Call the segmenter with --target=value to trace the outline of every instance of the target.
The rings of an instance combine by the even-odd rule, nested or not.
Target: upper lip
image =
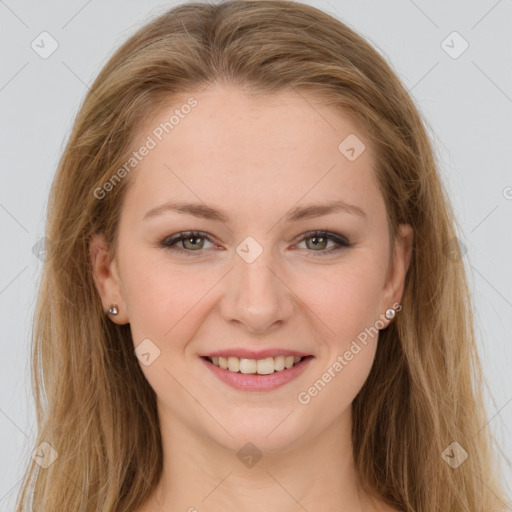
[[[235,357],[247,359],[263,359],[282,355],[285,356],[290,356],[307,357],[309,354],[294,350],[284,349],[280,349],[252,350],[245,348],[235,348],[229,349],[220,350],[203,355],[200,357]]]

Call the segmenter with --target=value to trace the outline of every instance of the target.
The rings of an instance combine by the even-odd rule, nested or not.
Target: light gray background
[[[511,155],[512,75],[510,51],[512,46],[512,2],[508,0],[457,1],[395,0],[383,2],[376,0],[307,1],[334,15],[368,38],[388,59],[412,94],[433,130],[433,140],[441,160],[441,171],[463,231],[459,238],[467,249],[465,258],[477,313],[477,332],[483,365],[495,403],[487,397],[490,423],[504,454],[512,454],[512,387],[511,383],[512,333],[512,178]],[[172,2],[111,0],[33,1],[0,0],[0,46],[3,55],[0,71],[1,186],[0,191],[1,262],[0,267],[0,390],[0,511],[13,510],[23,471],[33,449],[35,420],[30,389],[29,342],[34,303],[42,263],[31,250],[44,234],[44,216],[50,184],[79,106],[88,87],[114,50],[140,25],[172,6]],[[58,42],[58,48],[47,60],[40,57],[30,45],[45,30]],[[470,44],[458,58],[451,58],[441,44],[455,30]],[[453,53],[462,48],[460,39],[447,39]],[[512,483],[511,468],[504,467],[503,480]]]

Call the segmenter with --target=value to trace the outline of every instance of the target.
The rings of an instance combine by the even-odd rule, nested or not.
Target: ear
[[[116,260],[113,257],[102,233],[94,235],[89,244],[89,248],[93,278],[102,302],[103,309],[106,313],[112,304],[117,304],[119,313],[116,316],[108,315],[111,320],[119,324],[124,324],[129,322],[125,300],[122,289]]]
[[[411,261],[413,244],[414,233],[412,227],[408,224],[399,224],[398,231],[394,243],[393,251],[383,292],[381,308],[382,313],[391,308],[395,308],[400,303],[403,293],[405,285],[405,278]],[[388,318],[385,322],[389,323]]]

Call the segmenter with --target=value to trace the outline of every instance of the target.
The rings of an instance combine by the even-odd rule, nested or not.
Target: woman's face
[[[129,322],[141,368],[157,396],[160,415],[170,424],[179,424],[204,438],[236,449],[250,441],[260,449],[273,450],[298,446],[321,434],[332,423],[350,414],[350,405],[368,376],[374,357],[378,337],[374,332],[390,323],[383,314],[400,300],[409,255],[405,239],[397,241],[394,266],[384,203],[372,168],[374,161],[368,139],[349,120],[310,97],[291,91],[258,100],[248,98],[240,89],[216,86],[177,101],[146,121],[135,144],[140,160],[127,179],[132,180],[121,210],[117,254],[103,277],[96,275],[105,308],[116,302],[120,306],[116,322]],[[215,367],[203,357],[219,354],[239,356],[244,371],[260,370],[264,376]],[[278,355],[310,355],[294,369],[279,370],[287,361]],[[201,232],[170,245],[173,236],[188,231]],[[172,203],[188,204],[181,211],[164,205]],[[238,370],[238,359],[227,360],[232,370]]]

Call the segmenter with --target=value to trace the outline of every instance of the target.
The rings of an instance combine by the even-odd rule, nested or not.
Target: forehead
[[[257,214],[263,208],[288,209],[303,198],[313,201],[342,198],[370,211],[380,196],[373,167],[374,163],[370,141],[349,117],[324,104],[320,98],[291,89],[270,95],[254,97],[235,87],[215,86],[190,95],[180,95],[153,113],[137,131],[134,150],[144,145],[151,146],[130,176],[132,183],[128,193],[131,202],[146,209],[157,203],[177,198],[198,199],[206,203],[243,206],[245,211]]]

